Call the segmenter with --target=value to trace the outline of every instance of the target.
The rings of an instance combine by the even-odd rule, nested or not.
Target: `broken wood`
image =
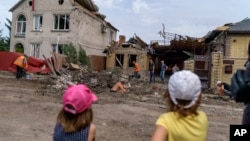
[[[119,59],[116,57],[116,59],[120,66],[123,67]]]
[[[48,58],[47,59],[43,53],[43,57],[48,65],[54,77],[55,76],[57,75],[55,72],[53,65]]]

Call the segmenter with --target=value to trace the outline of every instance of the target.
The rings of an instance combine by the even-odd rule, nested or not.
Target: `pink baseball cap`
[[[68,112],[73,114],[77,114],[82,112],[91,107],[92,103],[98,100],[97,96],[85,85],[81,84],[79,84],[77,85],[69,86],[65,92],[64,91],[63,100],[63,106],[64,110]]]

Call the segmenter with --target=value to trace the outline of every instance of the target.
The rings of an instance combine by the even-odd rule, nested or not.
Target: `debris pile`
[[[97,94],[102,93],[108,91],[118,80],[119,82],[120,74],[115,74],[111,72],[98,72],[91,70],[89,70],[87,66],[79,66],[79,69],[65,68],[61,69],[56,73],[60,75],[52,75],[46,79],[40,81],[40,87],[38,93],[42,94],[43,95],[52,95],[56,96],[60,95],[61,96],[62,91],[66,89],[68,85],[80,84],[84,84],[88,86]]]

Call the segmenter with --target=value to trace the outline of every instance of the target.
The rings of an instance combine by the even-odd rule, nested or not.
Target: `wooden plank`
[[[50,60],[46,58],[44,54],[43,53],[43,57],[48,65],[53,75],[53,76],[57,76],[56,75],[53,65],[50,61]]]

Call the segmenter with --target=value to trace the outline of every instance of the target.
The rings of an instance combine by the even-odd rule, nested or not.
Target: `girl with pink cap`
[[[175,73],[170,77],[168,85],[168,90],[165,94],[169,108],[169,112],[165,113],[160,116],[156,122],[156,125],[154,133],[150,141],[205,141],[207,136],[208,120],[206,114],[198,109],[201,101],[201,83],[199,77],[195,74],[190,71],[182,70],[184,71],[179,71]]]
[[[63,107],[59,113],[57,117],[57,122],[54,131],[53,137],[53,141],[94,141],[95,137],[96,128],[94,124],[92,123],[93,117],[93,113],[91,107],[92,103],[97,100],[97,98],[95,94],[86,86],[82,84],[78,84],[80,85],[75,85],[71,86],[64,92],[63,99]]]

